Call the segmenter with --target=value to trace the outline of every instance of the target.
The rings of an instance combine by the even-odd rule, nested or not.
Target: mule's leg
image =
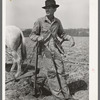
[[[17,57],[17,52],[16,51],[12,51],[12,55],[13,59],[11,60],[13,60],[13,64],[10,71],[14,71],[15,67],[17,63],[17,59],[16,61]]]
[[[19,55],[18,56],[17,63],[18,69],[17,67],[17,72],[15,76],[16,77],[20,76],[21,74],[21,59]]]
[[[15,68],[17,63],[16,62],[14,58],[13,60],[13,64],[10,71],[14,71]]]
[[[22,61],[20,55],[18,55],[17,64],[18,69],[17,67],[17,72],[15,76],[16,77],[17,77],[21,75],[21,69]]]
[[[16,77],[20,76],[21,72],[21,59],[18,53],[16,52],[18,51],[13,51],[12,53],[14,61],[14,63],[17,63],[17,73],[15,74],[15,78]],[[15,66],[14,65],[14,67],[15,67]]]

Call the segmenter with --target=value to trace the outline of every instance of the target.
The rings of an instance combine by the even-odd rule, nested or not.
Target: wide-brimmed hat
[[[46,0],[45,2],[45,6],[41,8],[46,9],[47,7],[51,7],[58,8],[59,6],[60,5],[56,4],[55,0]]]

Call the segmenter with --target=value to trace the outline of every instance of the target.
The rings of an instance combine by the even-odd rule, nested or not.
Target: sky
[[[14,25],[21,28],[32,28],[34,24],[35,21],[39,18],[45,16],[45,10],[41,8],[45,5],[45,0],[6,0],[6,7],[5,5],[6,11],[6,25]],[[64,29],[73,28],[89,28],[89,0],[56,0],[56,4],[57,4],[61,5],[58,7],[56,12],[55,13],[55,17],[59,18],[61,21]]]

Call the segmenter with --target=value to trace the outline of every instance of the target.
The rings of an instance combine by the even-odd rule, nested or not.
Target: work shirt
[[[52,22],[45,16],[46,17],[39,18],[34,24],[34,26],[31,33],[29,37],[32,39],[30,40],[37,41],[38,37],[41,35],[45,38],[46,37],[47,38],[46,41],[45,45],[47,46],[47,45],[51,48],[53,49],[55,46],[54,47],[54,42],[51,42],[55,40],[54,39],[58,41],[58,38],[63,38],[64,34],[65,36],[64,30],[60,21],[60,20],[54,17],[54,20]],[[53,38],[50,36],[47,35],[52,34]]]
[[[43,43],[44,48],[42,47],[39,48],[43,48],[43,54],[44,52],[43,58],[39,60],[38,58],[38,64],[39,68],[43,69],[43,73],[47,76],[48,82],[49,87],[52,93],[55,97],[55,100],[64,100],[68,98],[69,98],[69,90],[64,77],[64,66],[62,58],[59,52],[59,51],[55,45],[55,41],[56,41],[58,45],[58,42],[55,40],[58,40],[58,38],[63,38],[65,34],[61,23],[59,19],[55,18],[54,19],[52,22],[45,16],[46,17],[43,17],[39,19],[34,23],[34,28],[33,26],[32,32],[29,37],[32,39],[30,40],[36,41],[37,41],[37,40],[39,36],[43,36],[45,38],[46,36],[46,40]],[[61,83],[59,83],[59,80],[60,80]],[[62,93],[63,90],[63,95]],[[40,46],[42,46],[41,44]],[[61,88],[60,86],[61,84]],[[42,41],[41,42],[42,44]],[[58,78],[59,76],[59,79]]]

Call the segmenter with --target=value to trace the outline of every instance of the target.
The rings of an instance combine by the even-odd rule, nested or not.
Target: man
[[[70,95],[69,90],[64,77],[64,72],[65,72],[63,63],[62,59],[62,55],[61,57],[60,53],[63,54],[63,50],[59,42],[59,38],[63,40],[71,41],[71,46],[74,46],[75,44],[74,39],[70,36],[65,34],[61,23],[60,20],[55,17],[54,14],[57,8],[59,7],[54,0],[46,0],[45,2],[45,6],[41,8],[45,9],[46,13],[46,16],[38,19],[35,23],[31,33],[29,37],[30,37],[30,39],[34,41],[38,41],[40,44],[40,50],[39,54],[43,56],[42,60],[39,61],[43,63],[39,65],[43,66],[42,65],[43,64],[44,64],[43,67],[44,67],[45,71],[45,75],[46,75],[48,80],[48,84],[52,94],[53,94],[54,98],[54,100],[74,100]]]

